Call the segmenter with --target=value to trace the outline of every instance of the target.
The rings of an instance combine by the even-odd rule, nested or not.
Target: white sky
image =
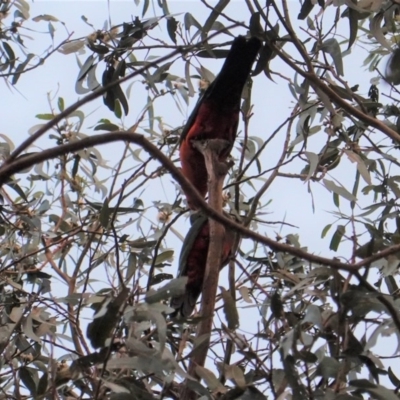
[[[2,118],[0,132],[10,136],[17,145],[26,137],[28,129],[41,121],[34,118],[36,114],[49,112],[47,97],[48,92],[54,97],[62,96],[68,105],[79,99],[74,90],[78,69],[74,54],[68,55],[55,54],[46,61],[45,65],[26,75],[21,76],[15,90],[7,91],[7,101],[1,112],[5,117],[13,114],[14,118]],[[279,179],[263,197],[263,203],[273,199],[267,210],[272,213],[265,219],[272,221],[286,221],[298,226],[302,244],[309,246],[310,250],[329,255],[329,241],[319,239],[322,228],[333,219],[326,212],[332,209],[332,195],[318,183],[311,183],[316,209],[313,214],[311,199],[305,184],[296,180]],[[251,124],[250,135],[266,139],[289,114],[294,103],[286,82],[275,75],[275,83],[269,80],[262,74],[255,79],[253,89],[254,116]],[[82,14],[97,28],[103,26],[108,17],[108,7],[107,2],[44,1],[31,3],[31,16],[46,14],[54,15],[64,22],[70,32],[74,32],[73,38],[78,38],[91,33],[92,29],[79,18]],[[353,51],[362,57],[352,55],[344,59],[346,78],[350,86],[360,83],[360,93],[365,95],[369,88],[372,75],[365,73],[360,66],[366,54],[356,47]],[[162,117],[164,124],[174,127],[182,125],[198,97],[193,98],[185,116],[180,114],[169,97],[156,101],[163,106],[155,109],[156,114]],[[204,22],[210,12],[199,2],[174,1],[168,2],[171,14],[177,14],[178,20],[186,12],[192,13],[200,23]],[[142,3],[136,8],[133,2],[110,1],[111,23],[117,24],[141,14]],[[93,112],[84,127],[90,126],[100,118],[105,117],[115,121],[113,114],[103,105],[102,100],[98,99],[86,106],[83,110],[88,114]],[[284,133],[282,131],[261,156],[265,169],[273,167],[279,156]],[[130,113],[125,119],[125,125],[130,126],[134,123],[144,104],[138,99],[136,91],[141,90],[141,84],[134,84],[129,101]],[[355,166],[344,160],[334,174],[350,191],[355,174]],[[234,1],[226,8],[225,12],[235,18],[249,19],[244,2]],[[49,43],[49,36],[47,32],[47,22],[28,24],[44,34],[42,42],[28,42],[28,49],[45,48],[44,43]],[[271,65],[273,70],[292,76],[285,64],[276,58]],[[199,60],[216,74],[222,61]],[[66,37],[62,24],[53,23],[56,28],[56,44]],[[178,75],[183,76],[183,70],[177,62],[171,70]],[[298,14],[298,3],[290,2],[294,15]],[[298,163],[298,170],[291,167],[285,171],[300,172],[304,165]],[[279,226],[275,226],[272,230],[266,228],[265,233],[272,236]],[[344,35],[348,33],[347,18],[341,23],[345,30]],[[166,200],[172,201],[175,195],[168,196],[168,188],[163,187],[166,191]],[[171,42],[166,36],[164,20],[160,24],[165,35],[166,41]],[[322,139],[313,150],[318,152],[323,144]],[[295,233],[293,229],[283,229],[283,233]],[[160,36],[159,28],[155,28],[154,36]],[[90,53],[80,57],[82,63]],[[300,213],[298,206],[293,206],[294,201],[302,207]],[[107,153],[103,153],[106,159],[112,160]],[[156,15],[161,15],[161,11],[156,10]],[[147,16],[151,16],[151,5]],[[294,17],[293,24],[299,23]],[[138,53],[138,59],[144,53]],[[226,25],[230,23],[221,19]],[[304,26],[305,22],[299,22]]]
[[[55,100],[60,95],[68,106],[79,98],[74,89],[79,69],[74,54],[69,55],[55,54],[48,59],[44,65],[29,73],[21,76],[15,88],[8,88],[1,82],[3,104],[0,109],[0,132],[10,137],[17,146],[26,138],[31,127],[42,122],[34,118],[36,114],[49,113],[48,92]],[[333,216],[327,212],[334,209],[332,195],[320,183],[311,183],[315,206],[315,213],[312,208],[312,201],[307,185],[297,180],[280,179],[273,184],[262,200],[264,204],[272,200],[267,209],[270,214],[263,217],[270,221],[287,221],[300,229],[283,228],[281,234],[299,233],[301,243],[311,251],[328,257],[339,256],[329,250],[329,244],[334,228],[328,233],[328,238],[320,239],[321,231],[326,224],[333,222]],[[82,14],[97,28],[102,28],[110,13],[112,24],[118,24],[142,15],[142,0],[137,8],[133,1],[100,1],[54,1],[31,2],[31,17],[42,14],[54,15],[65,23],[69,32],[74,32],[72,38],[78,38],[91,34],[92,30],[81,18]],[[294,103],[286,81],[276,76],[273,83],[262,74],[255,79],[253,87],[254,116],[250,128],[250,135],[266,139],[289,115]],[[350,87],[360,83],[359,95],[366,96],[370,85],[370,80],[374,75],[365,71],[362,64],[367,52],[356,46],[350,55],[344,58],[345,77]],[[197,99],[191,99],[190,105],[182,115],[169,96],[156,101],[155,114],[162,117],[164,124],[173,127],[179,126],[185,121]],[[202,24],[210,13],[199,1],[168,1],[170,12],[181,20],[184,12],[190,12]],[[91,128],[102,116],[118,123],[114,116],[99,99],[83,107],[86,114],[90,114],[81,131],[91,135]],[[144,92],[140,83],[133,85],[129,101],[130,111],[124,122],[126,127],[133,125],[145,102],[140,97]],[[25,32],[35,37],[35,41],[26,40],[28,49],[39,51],[51,44],[47,29],[47,22],[30,23],[26,25],[44,34]],[[357,167],[344,158],[339,167],[334,170],[334,175],[351,192]],[[284,135],[282,131],[262,155],[263,168],[272,168],[279,158]],[[157,197],[164,196],[162,200],[172,202],[175,197],[174,187],[170,185],[171,179],[166,178],[161,187],[158,181],[143,194],[150,206],[152,190],[156,190]],[[225,11],[231,17],[248,21],[249,14],[243,1],[232,1]],[[276,58],[272,63],[272,69],[291,78],[293,73]],[[112,166],[118,161],[112,148],[98,147]],[[291,0],[290,4],[294,25],[307,26],[305,21],[296,21],[299,7],[297,2]],[[222,61],[200,59],[215,75],[219,70]],[[66,38],[65,28],[60,24],[54,23],[56,30],[55,44]],[[163,37],[171,45],[163,22],[154,31],[154,36]],[[272,227],[262,227],[260,232],[272,237],[280,230],[279,224]],[[170,234],[169,239],[171,244],[176,243],[174,267],[177,266],[180,245]],[[178,75],[184,76],[183,64],[176,63],[171,70]],[[340,23],[344,36],[348,36],[348,19]],[[297,170],[290,167],[284,171],[299,173],[304,165],[298,164]],[[324,136],[313,149],[317,154],[325,140]],[[178,228],[183,235],[188,225],[181,221]],[[338,253],[348,255],[350,247],[342,246]],[[360,197],[360,204],[369,204],[371,197],[366,201]],[[151,4],[146,17],[151,17],[153,13]],[[82,63],[91,52],[79,57]],[[155,15],[162,16],[162,11],[157,9]],[[42,140],[42,145],[47,146],[49,142]],[[163,272],[174,273],[175,268]],[[341,204],[345,205],[347,200],[341,199]],[[220,19],[226,26],[230,23]],[[138,59],[145,53],[138,53]],[[342,51],[348,46],[343,44]],[[272,24],[277,20],[272,17]]]

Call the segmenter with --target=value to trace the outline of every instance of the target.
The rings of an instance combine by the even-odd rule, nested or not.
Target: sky
[[[26,138],[31,127],[41,122],[34,115],[50,112],[49,103],[56,104],[56,99],[61,95],[68,106],[80,98],[75,91],[75,84],[79,69],[75,54],[65,55],[57,53],[46,61],[44,65],[21,77],[17,85],[13,87],[1,83],[2,97],[7,99],[0,109],[0,133],[9,136],[17,146]],[[327,238],[321,240],[321,232],[325,225],[332,222],[332,215],[328,212],[334,209],[331,193],[319,183],[305,183],[297,180],[279,179],[263,197],[263,203],[271,202],[263,219],[270,221],[286,221],[296,227],[283,227],[278,224],[264,225],[259,232],[274,238],[276,234],[299,233],[301,244],[317,254],[331,257],[339,255],[329,250],[330,233]],[[58,43],[71,33],[71,38],[82,38],[94,31],[80,16],[85,16],[94,27],[103,27],[110,14],[111,24],[116,24],[133,19],[141,14],[143,1],[81,1],[77,2],[52,0],[30,3],[32,17],[43,14],[54,15],[65,24],[53,23],[56,28],[54,43]],[[294,104],[294,100],[289,90],[287,81],[274,74],[274,83],[262,74],[255,78],[253,88],[254,116],[251,121],[250,135],[265,140],[289,115]],[[344,58],[345,77],[350,87],[360,83],[359,95],[366,96],[370,85],[370,79],[376,77],[361,66],[367,54],[361,47],[355,46],[350,54]],[[187,118],[197,99],[196,95],[187,107],[182,101],[182,112],[178,111],[173,101],[168,96],[157,100],[156,112],[161,116],[164,125],[171,128],[181,125]],[[193,14],[200,23],[204,23],[210,11],[198,1],[168,1],[170,11],[178,20],[187,12]],[[115,117],[99,99],[82,107],[87,116],[83,129],[86,134],[92,134],[91,128],[100,118],[105,117],[115,121]],[[27,30],[23,34],[35,36],[35,40],[26,39],[29,48],[39,52],[51,44],[46,22],[39,22],[28,26],[37,32],[31,33]],[[144,92],[141,84],[137,82],[133,84],[129,100],[130,112],[123,122],[126,127],[134,125],[144,103],[140,99]],[[155,181],[142,194],[150,205],[154,191],[166,201],[172,202],[177,194],[171,180],[165,179],[162,183]],[[343,160],[333,175],[351,192],[356,168],[349,160]],[[282,131],[262,155],[265,168],[272,168],[279,158],[284,135]],[[225,11],[234,18],[249,18],[243,1],[232,1]],[[122,146],[117,145],[99,149],[112,166],[117,164],[116,155]],[[291,77],[292,73],[284,63],[276,59],[272,64],[272,70]],[[221,66],[221,60],[200,60],[205,66],[216,74]],[[177,231],[183,236],[187,230],[188,222],[182,219],[177,226]],[[182,63],[176,63],[171,70],[179,76],[184,76]],[[298,2],[290,1],[291,13],[297,16],[299,8]],[[339,23],[345,37],[348,33],[348,23],[346,19]],[[155,28],[155,36],[161,36],[161,28],[166,38],[165,24],[160,23],[160,27]],[[179,248],[179,238],[168,237],[174,248]],[[298,163],[298,171],[291,167],[287,171],[300,173],[305,164]],[[162,14],[161,10],[152,11],[151,7],[146,17]],[[318,153],[324,141],[317,141],[313,150]],[[53,143],[44,138],[39,144],[43,148]],[[345,244],[338,253],[343,254],[351,250]],[[306,23],[293,18],[293,25],[299,24],[304,27]],[[81,64],[90,53],[79,56]],[[178,257],[176,253],[173,267],[177,267]],[[359,198],[361,207],[367,199]],[[43,40],[37,41],[38,34]],[[164,272],[174,273],[173,269]],[[163,55],[161,50],[156,54]]]
[[[11,115],[15,118],[2,118],[1,132],[9,136],[18,144],[22,141],[31,127],[43,121],[36,120],[34,115],[50,111],[47,96],[54,99],[61,95],[69,105],[79,98],[74,89],[78,71],[75,54],[66,55],[56,54],[47,60],[45,64],[31,73],[21,77],[16,88],[7,88],[7,106],[0,111],[6,116]],[[286,221],[298,226],[302,243],[314,251],[329,255],[328,242],[319,237],[325,223],[332,221],[328,212],[332,207],[332,194],[318,183],[305,183],[289,179],[281,179],[274,184],[263,198],[265,202],[273,200],[269,209],[271,221]],[[73,32],[72,38],[84,37],[94,30],[80,18],[86,16],[89,23],[97,27],[103,26],[110,12],[112,24],[116,24],[142,14],[142,1],[136,8],[133,2],[106,2],[40,1],[31,4],[31,16],[46,14],[54,15],[64,22],[69,32]],[[286,81],[275,76],[275,83],[269,80],[262,74],[255,79],[253,87],[254,118],[252,118],[250,135],[265,140],[288,115],[294,103]],[[352,54],[344,59],[346,76],[350,86],[360,83],[360,93],[365,95],[369,88],[371,75],[360,68],[360,58]],[[177,112],[175,105],[169,98],[161,98],[158,103],[162,105],[162,119],[165,126],[175,127],[184,123],[197,98],[195,97],[182,113]],[[192,13],[200,22],[206,19],[209,11],[199,2],[168,2],[171,14],[175,14],[178,19],[186,12]],[[280,154],[283,135],[282,132],[263,154],[263,162],[266,169],[274,166]],[[84,107],[85,113],[90,114],[87,125],[98,120],[100,115],[113,119],[113,114],[107,110],[99,99]],[[130,102],[131,113],[124,120],[125,126],[132,126],[141,110],[141,106],[135,109],[137,94],[141,85],[135,83],[132,88]],[[341,177],[340,181],[350,190],[354,178],[355,166],[344,160],[338,168],[344,173],[334,174]],[[34,27],[42,34],[43,42],[28,41],[33,48],[44,49],[43,43],[48,43],[47,22],[39,22]],[[236,16],[247,15],[244,2],[234,1],[225,9],[228,15]],[[201,59],[202,64],[217,74],[221,62]],[[273,69],[291,76],[285,64],[276,58],[272,65]],[[66,31],[61,24],[53,24],[56,28],[55,43],[66,37]],[[166,201],[172,201],[176,192],[164,187]],[[183,71],[177,62],[171,71],[183,77]],[[280,229],[278,225],[264,232],[270,236]],[[292,1],[293,15],[297,15],[298,9],[297,2]],[[294,197],[301,206],[301,214],[293,204]],[[317,154],[323,143],[317,141],[315,150]],[[366,54],[356,47],[353,52],[360,53],[364,59]],[[304,165],[300,163],[297,171],[290,168],[291,172],[300,172]],[[347,18],[341,23],[347,34]],[[80,57],[82,63],[89,53]],[[286,234],[290,231],[283,228],[282,234]],[[166,27],[160,22],[160,30]],[[311,204],[315,201],[315,211]],[[158,9],[155,15],[161,15]],[[295,17],[293,23],[299,23]],[[18,117],[18,125],[14,122]],[[152,16],[150,12],[145,16]]]

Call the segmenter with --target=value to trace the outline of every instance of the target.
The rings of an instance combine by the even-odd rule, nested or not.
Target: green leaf
[[[162,287],[156,290],[152,289],[147,292],[145,300],[148,304],[157,303],[161,301],[169,299],[169,298],[182,295],[185,291],[188,278],[186,277],[180,277],[172,280]]]
[[[321,238],[324,238],[332,226],[332,224],[327,224],[329,225],[326,225],[322,231],[321,236]]]
[[[58,215],[52,214],[50,215],[49,216],[49,222],[50,222],[54,223],[54,225],[58,225],[60,231],[65,232],[72,230],[70,225],[67,221],[63,220],[62,219],[60,223],[60,218]]]
[[[19,375],[21,380],[25,386],[29,391],[31,395],[31,396],[35,397],[36,395],[36,384],[33,378],[32,373],[30,368],[25,367],[21,367],[19,371]]]
[[[168,7],[167,0],[158,0],[158,3],[161,8],[162,8],[164,16],[165,15],[166,17],[166,15],[170,14]]]
[[[90,265],[90,270],[92,270],[98,266],[102,264],[106,261],[108,257],[108,253],[104,253],[106,254],[102,254],[94,259],[93,260]]]
[[[308,16],[306,21],[307,23],[307,25],[309,29],[314,31],[316,30],[313,20]]]
[[[340,46],[336,39],[332,38],[329,38],[322,43],[321,50],[329,54],[332,58],[334,62],[336,70],[339,75],[344,76],[343,62],[342,57]]]
[[[42,342],[40,338],[35,334],[33,330],[33,326],[32,313],[31,313],[24,319],[23,324],[23,332],[26,336],[34,341],[39,343],[41,344]]]
[[[388,369],[388,376],[392,384],[396,387],[400,387],[400,381],[394,373],[390,366]]]
[[[349,40],[348,49],[352,48],[351,47],[354,43],[357,37],[358,27],[358,20],[357,16],[358,12],[350,8],[349,9],[348,17],[349,19],[349,31],[350,29]]]
[[[238,311],[236,307],[236,304],[229,291],[226,290],[222,287],[220,287],[222,299],[224,304],[223,309],[228,325],[229,330],[234,330],[238,328],[240,324],[239,321],[239,316]]]
[[[125,281],[128,282],[132,278],[135,273],[137,269],[137,261],[138,257],[137,257],[136,253],[130,252],[129,254],[128,263],[126,271],[126,276]]]
[[[397,284],[393,276],[386,276],[384,279],[389,291],[389,294],[393,294],[397,293],[399,289]],[[396,268],[397,270],[397,265]]]
[[[396,47],[392,54],[387,64],[385,72],[385,77],[388,82],[394,85],[396,85],[400,84],[400,47]]]
[[[195,93],[195,90],[191,79],[190,72],[190,62],[189,60],[185,62],[185,78],[188,89],[188,93],[189,97],[193,97]]]
[[[278,291],[275,291],[271,297],[271,302],[270,304],[273,317],[277,319],[281,319],[283,317],[284,313],[283,305],[281,297]]]
[[[67,55],[73,53],[75,53],[79,51],[84,47],[85,43],[85,39],[81,39],[83,40],[79,40],[66,43],[61,46],[58,50],[61,54]]]
[[[337,375],[339,371],[341,365],[339,361],[332,357],[325,357],[320,363],[317,368],[317,373],[318,375],[322,375],[325,379],[331,378],[335,378]]]
[[[377,386],[377,385],[370,381],[365,379],[357,379],[355,380],[351,380],[349,383],[349,385],[364,389],[369,389],[378,387]]]
[[[64,101],[65,100],[61,97],[59,97],[58,100],[58,107],[60,112],[63,112],[65,108]]]
[[[142,13],[142,18],[145,15],[148,9],[150,1],[148,0],[144,0],[143,8]]]
[[[201,30],[201,40],[205,42],[207,42],[207,36],[209,32],[212,28],[214,24],[217,19],[221,14],[226,6],[229,4],[230,0],[219,0],[217,4],[212,6],[212,10],[205,23],[204,24],[203,28]]]
[[[254,37],[263,38],[264,34],[264,31],[261,25],[260,19],[261,15],[260,12],[256,12],[251,15],[251,16],[249,24],[250,32],[251,36]]]
[[[315,305],[311,304],[307,306],[306,314],[303,319],[301,323],[310,322],[315,325],[318,329],[322,330],[323,329],[323,325],[320,308]]]
[[[150,82],[154,83],[158,83],[163,81],[166,79],[167,73],[172,64],[172,62],[169,62],[162,65],[150,76],[149,77]]]
[[[77,78],[77,81],[80,81],[84,79],[87,75],[90,69],[93,68],[93,67],[95,60],[93,55],[90,55],[85,61],[83,65],[82,65]],[[82,93],[77,93],[80,94],[84,94]]]
[[[219,49],[214,49],[211,53],[205,50],[202,50],[197,53],[196,52],[196,56],[203,58],[211,58],[213,59],[218,58],[216,59],[222,58],[226,58],[226,57],[229,52],[229,50]]]
[[[21,13],[24,19],[29,19],[30,15],[29,16],[30,7],[29,3],[27,1],[23,0],[16,0],[15,3],[15,5]]]
[[[346,154],[350,161],[357,164],[357,168],[360,174],[364,180],[368,185],[371,185],[372,183],[371,177],[367,167],[365,163],[361,157],[357,154],[350,150],[344,150],[345,154]]]
[[[376,385],[365,379],[360,379],[358,380],[353,380],[349,382],[349,385],[355,387],[364,391],[373,396],[373,399],[380,400],[398,400],[398,396],[392,391],[380,385]]]
[[[339,208],[340,204],[340,199],[338,194],[337,193],[333,193],[333,197],[334,203],[337,208]]]
[[[8,57],[8,59],[10,66],[9,70],[11,71],[14,67],[16,58],[13,50],[9,44],[5,41],[3,41],[2,44],[5,51]]]
[[[158,303],[149,304],[147,303],[142,303],[136,308],[131,320],[141,322],[150,320],[156,324],[159,343],[159,347],[158,351],[161,355],[165,349],[166,337],[166,333],[167,327],[165,317],[162,313],[168,313],[172,309],[164,304]],[[174,363],[175,361],[170,360]]]
[[[119,100],[120,99],[115,99],[114,114],[118,119],[121,119],[122,117],[122,111],[121,104]]]
[[[370,21],[370,29],[371,33],[375,38],[381,46],[390,51],[392,51],[392,48],[386,39],[383,32],[381,25],[381,23],[384,17],[385,16],[383,12],[378,12]]]
[[[37,114],[35,117],[42,120],[52,120],[55,116],[52,114]]]
[[[52,23],[50,21],[48,24],[48,30],[52,39],[54,39],[55,28],[54,27]],[[41,59],[41,63],[43,63],[43,61],[45,60]]]
[[[150,96],[148,96],[147,101],[147,108],[149,124],[149,128],[152,132],[153,131],[154,123],[154,111],[153,102]]]
[[[143,210],[136,207],[119,207],[117,208],[113,207],[109,207],[110,213],[114,213],[116,212],[121,214],[123,213],[142,212]],[[86,199],[86,201],[90,206],[99,211],[102,210],[104,203],[92,202],[91,202]],[[140,203],[142,204],[137,204],[141,206],[144,204]],[[155,241],[148,241],[151,242],[157,242]],[[142,240],[146,240],[144,239],[139,239]],[[133,241],[129,242],[131,243],[132,242],[133,244]]]
[[[356,249],[355,255],[360,258],[366,258],[378,252],[384,250],[387,246],[384,240],[379,238],[372,238],[369,242],[365,243]]]
[[[79,119],[79,124],[77,128],[76,128],[78,132],[80,130],[83,124],[85,118],[85,114],[80,110],[76,110],[70,114],[69,117],[70,118],[75,117]]]
[[[75,178],[77,174],[79,167],[79,165],[81,158],[79,155],[77,155],[74,157],[74,161],[73,166],[71,172],[72,177]]]
[[[160,283],[164,281],[165,280],[169,280],[173,279],[173,275],[172,274],[164,273],[159,273],[161,274],[154,275],[151,279],[150,286],[155,285]]]
[[[19,185],[14,181],[10,181],[6,183],[6,185],[13,189],[21,198],[27,202],[28,200],[25,194]]]
[[[270,74],[269,67],[269,63],[272,58],[274,53],[272,48],[268,42],[267,41],[262,47],[260,51],[259,57],[253,72],[251,76],[256,76],[263,71],[266,73],[267,77],[271,80],[273,80]]]
[[[217,378],[212,371],[198,365],[195,369],[198,376],[203,379],[207,386],[211,391],[218,390],[218,392],[223,393],[227,391],[227,390]]]
[[[46,14],[42,14],[32,18],[32,19],[34,22],[45,21],[49,21],[58,22],[59,20],[55,17],[51,15]]]
[[[340,186],[336,185],[333,181],[327,179],[323,179],[323,182],[326,188],[330,191],[350,201],[357,201],[357,198],[354,196],[342,186]]]
[[[171,17],[167,18],[167,30],[168,34],[171,39],[175,44],[177,43],[176,38],[176,32],[178,27],[178,23],[174,17]]]
[[[93,317],[93,321],[87,326],[87,336],[90,341],[93,348],[99,348],[105,346],[107,339],[109,339],[120,317],[120,310],[125,303],[129,293],[129,289],[125,288],[124,287],[115,299],[109,297],[105,298],[100,307]]]
[[[119,131],[120,127],[116,125],[111,123],[105,123],[97,125],[94,128],[95,131],[99,131],[103,130],[112,132],[113,131]]]
[[[108,199],[106,199],[101,210],[99,220],[102,226],[107,229],[109,225],[109,220],[111,215],[109,207]]]
[[[244,389],[245,389],[247,385],[245,377],[243,371],[239,366],[234,364],[235,365],[229,365],[224,367],[224,374],[226,378],[226,379],[233,380],[239,388]]]
[[[163,263],[167,261],[171,261],[173,257],[174,253],[174,250],[167,250],[157,255],[155,262],[155,264],[156,266]]]
[[[37,390],[37,396],[45,394],[48,386],[48,373],[46,372],[45,371],[39,380]]]
[[[341,225],[338,225],[336,230],[333,236],[332,237],[330,245],[330,250],[337,251],[340,244],[342,238],[345,233],[345,226]]]
[[[298,16],[298,17],[299,20],[303,20],[309,15],[312,10],[314,6],[314,3],[311,1],[313,0],[304,0],[302,4],[300,12]]]
[[[141,249],[150,248],[154,247],[157,242],[156,240],[148,240],[145,238],[134,239],[136,240],[127,241],[127,242],[130,247],[136,249]]]
[[[99,44],[95,44],[89,40],[87,43],[87,47],[92,51],[97,54],[104,55],[110,52],[110,50],[108,46]]]
[[[309,169],[308,174],[306,178],[306,181],[308,181],[317,169],[319,162],[319,156],[316,154],[311,152],[305,151],[304,153],[307,158],[309,162]]]
[[[185,30],[188,31],[189,31],[192,26],[196,27],[200,32],[202,29],[202,27],[198,21],[194,18],[192,14],[188,13],[186,13],[184,17],[184,22]]]
[[[21,74],[22,74],[28,64],[33,57],[34,59],[35,55],[33,54],[28,54],[25,61],[24,62],[19,64],[15,71],[15,74],[12,79],[12,85],[15,85],[19,79]]]

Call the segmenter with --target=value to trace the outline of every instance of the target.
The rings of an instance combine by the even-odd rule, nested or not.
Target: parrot
[[[198,298],[202,292],[203,283],[208,253],[209,241],[209,224],[207,216],[201,213],[197,213],[192,216],[192,225],[184,241],[179,260],[179,264],[178,277],[187,276],[188,278],[186,285],[185,292],[181,295],[172,298],[170,304],[176,311],[170,315],[174,317],[180,314],[183,318],[187,318],[192,314]],[[226,229],[224,239],[220,265],[214,266],[220,270],[227,264],[232,253],[236,235],[232,230]]]
[[[239,118],[241,94],[250,73],[252,65],[261,47],[260,39],[253,37],[248,40],[242,36],[238,36],[234,40],[230,50],[220,72],[201,97],[195,107],[181,133],[179,150],[182,173],[196,188],[204,198],[208,189],[208,177],[204,157],[192,144],[192,140],[219,139],[226,139],[230,145],[220,154],[219,161],[225,161],[230,154],[235,140]],[[196,209],[193,199],[186,195],[189,208]]]

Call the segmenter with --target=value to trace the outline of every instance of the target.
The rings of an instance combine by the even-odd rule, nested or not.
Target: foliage
[[[97,28],[84,19],[93,32],[80,39],[69,33],[55,45],[55,31],[65,23],[48,13],[31,18],[32,8],[25,0],[0,1],[0,72],[4,85],[17,91],[22,79],[41,67],[47,58],[77,57],[76,92],[82,98],[73,104],[59,95],[37,117],[40,121],[20,143],[1,133],[0,256],[0,398],[26,398],[141,399],[180,398],[184,385],[202,399],[396,399],[400,381],[391,361],[397,360],[400,344],[398,268],[400,255],[399,172],[400,114],[397,85],[400,81],[398,39],[400,6],[390,0],[331,2],[304,0],[298,9],[285,1],[268,1],[265,8],[256,0],[242,2],[247,15],[232,14],[227,1],[221,0],[213,7],[201,1],[209,16],[203,21],[186,9],[184,14],[171,14],[168,1],[135,0],[140,16]],[[196,80],[211,81],[219,70],[213,60],[225,58],[233,36],[248,33],[263,40],[263,46],[243,96],[241,124],[224,193],[225,210],[236,216],[239,223],[215,214],[203,201],[202,211],[243,236],[220,290],[209,349],[203,346],[207,338],[196,335],[196,326],[203,317],[197,314],[186,320],[171,318],[169,299],[181,293],[187,281],[173,278],[182,243],[189,226],[176,147],[189,103],[191,108],[197,100]],[[280,207],[269,194],[284,187],[310,191],[313,209],[321,206],[318,197],[331,199],[329,222],[314,225],[311,239],[289,219],[281,222],[276,215]],[[275,115],[256,94],[286,90],[291,97],[287,115]],[[37,30],[37,24],[47,25],[51,46],[35,53],[33,43],[45,46],[45,38],[26,38],[26,32]],[[197,352],[209,352],[206,365],[194,368],[199,381],[188,372],[189,359]],[[349,66],[366,69],[370,80],[348,81]],[[101,106],[101,117],[92,125],[86,109],[90,100]],[[292,194],[289,215],[304,213],[309,204],[299,204]],[[308,249],[302,242],[311,247],[320,235],[325,247]],[[125,125],[131,115],[138,115],[132,127]],[[387,69],[380,60],[390,54]],[[40,144],[46,148],[39,151],[30,146]],[[389,342],[392,352],[384,357]],[[276,225],[281,231],[272,238]],[[48,133],[48,142],[39,142]]]

